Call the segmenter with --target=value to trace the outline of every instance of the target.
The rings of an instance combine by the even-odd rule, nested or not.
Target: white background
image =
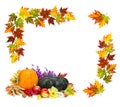
[[[5,107],[9,106],[12,107],[60,107],[60,106],[64,107],[68,106],[73,107],[102,107],[100,106],[107,107],[119,107],[120,105],[120,72],[120,30],[120,11],[119,0],[5,0],[0,2],[0,104]],[[9,80],[12,76],[14,72],[15,72],[19,69],[23,69],[26,67],[31,67],[31,64],[39,65],[42,70],[46,67],[51,70],[55,71],[57,73],[61,72],[68,73],[67,77],[70,82],[74,83],[77,92],[75,97],[62,98],[52,99],[43,99],[38,101],[36,97],[31,98],[13,97],[7,95],[5,91],[5,87],[11,84]],[[76,20],[60,24],[60,25],[55,24],[55,26],[46,24],[45,28],[38,27],[37,29],[34,25],[25,24],[24,40],[26,41],[27,45],[23,48],[25,48],[24,58],[22,56],[20,61],[14,64],[11,64],[7,47],[5,46],[9,45],[6,43],[8,34],[4,34],[5,26],[8,20],[8,15],[12,13],[17,13],[19,9],[23,6],[23,7],[34,8],[45,8],[52,9],[56,5],[58,8],[63,7],[68,7],[68,11],[72,11],[76,19]],[[102,37],[112,31],[115,51],[116,56],[115,57],[115,61],[112,63],[117,63],[116,72],[113,77],[113,81],[105,86],[105,92],[100,95],[97,95],[89,99],[82,90],[88,86],[89,86],[89,83],[93,83],[94,79],[98,79],[96,76],[98,56],[95,51],[99,50],[98,45],[98,40],[102,39]],[[110,18],[109,24],[99,29],[98,24],[94,25],[94,21],[87,16],[95,10],[98,10],[103,13],[107,14]]]

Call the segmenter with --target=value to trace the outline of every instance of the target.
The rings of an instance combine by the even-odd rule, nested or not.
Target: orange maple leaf
[[[93,13],[88,15],[88,17],[93,18],[91,19],[95,20],[95,24],[98,23],[99,24],[99,28],[103,27],[104,25],[108,24],[109,20],[110,20],[109,16],[106,15],[101,13],[101,12],[97,10],[96,9]]]

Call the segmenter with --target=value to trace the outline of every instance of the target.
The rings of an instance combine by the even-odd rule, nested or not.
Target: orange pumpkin
[[[23,88],[26,89],[30,89],[34,86],[38,84],[38,77],[35,71],[31,69],[26,68],[26,69],[21,70],[19,74],[18,81],[18,85]]]

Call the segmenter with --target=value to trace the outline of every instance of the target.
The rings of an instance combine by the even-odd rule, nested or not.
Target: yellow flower
[[[57,98],[59,96],[58,93],[58,89],[52,86],[49,90],[49,92],[50,96],[48,97],[53,98]]]

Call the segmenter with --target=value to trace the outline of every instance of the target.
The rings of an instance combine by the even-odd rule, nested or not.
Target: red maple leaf
[[[42,19],[46,19],[49,18],[50,12],[50,10],[46,9],[45,11],[43,7],[40,13],[40,15],[44,18]]]
[[[19,56],[20,55],[24,56],[24,51],[23,53],[24,49],[22,48],[20,48],[16,50],[16,52]]]
[[[103,68],[109,64],[108,59],[105,59],[101,57],[99,59],[99,64],[98,65],[102,68]]]
[[[13,43],[15,39],[13,36],[8,36],[10,37],[6,37],[8,38],[7,42],[12,42]]]
[[[67,13],[67,9],[69,8],[62,8],[61,6],[60,11],[60,12],[63,16],[64,15]]]
[[[68,74],[67,73],[61,74],[63,73],[59,73],[58,76],[63,77],[64,77]]]
[[[22,29],[18,28],[13,32],[14,37],[16,37],[22,39],[23,34],[22,34],[24,31]]]
[[[51,17],[48,19],[49,26],[50,24],[54,25],[54,22],[55,18]]]
[[[114,56],[116,55],[112,54],[114,55],[108,54],[107,59],[110,60],[114,60]]]
[[[103,48],[107,46],[107,45],[104,41],[100,41],[99,39],[99,45],[98,46],[99,48]]]

